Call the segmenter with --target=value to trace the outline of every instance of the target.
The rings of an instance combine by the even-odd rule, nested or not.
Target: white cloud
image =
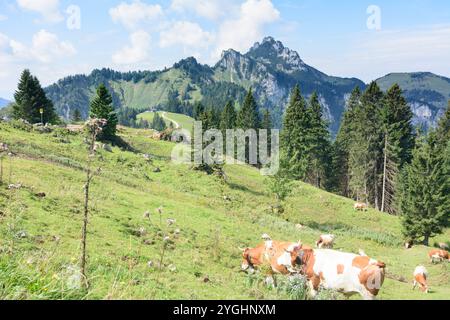
[[[6,15],[0,14],[0,22],[3,21],[7,20],[8,18]]]
[[[159,5],[152,5],[146,4],[140,1],[141,0],[137,0],[130,3],[123,2],[116,7],[110,9],[109,13],[113,21],[113,22],[122,24],[129,29],[134,29],[138,27],[141,22],[145,21],[154,20],[163,16],[163,8]]]
[[[70,42],[64,41],[60,41],[56,35],[45,30],[41,30],[33,35],[31,46],[27,46],[20,42],[9,38],[6,35],[0,34],[0,56],[4,62],[4,60],[10,60],[26,62],[29,61],[35,61],[43,63],[49,63],[61,58],[66,58],[75,54],[76,54],[76,50]]]
[[[171,9],[178,12],[193,12],[200,16],[211,20],[215,20],[222,16],[227,10],[227,5],[229,4],[229,0],[172,0]]]
[[[114,64],[121,65],[130,65],[138,63],[146,62],[148,59],[151,46],[151,36],[146,32],[141,30],[135,32],[130,35],[130,45],[125,46],[125,47],[113,55],[112,59]]]
[[[450,70],[450,24],[401,30],[389,30],[365,33],[355,40],[355,44],[347,46],[349,49],[340,56],[336,55],[334,57],[339,63],[332,59],[325,63],[321,63],[312,59],[311,63],[315,63],[326,72],[346,76],[354,76],[359,77],[366,81],[370,81],[392,72],[404,72],[427,71],[433,72],[439,74],[444,74],[443,70]]]
[[[202,29],[198,24],[187,21],[181,21],[173,24],[169,29],[165,30],[160,33],[160,45],[162,48],[169,47],[175,45],[182,45],[187,47],[191,47],[206,48],[211,44],[215,37],[210,33]]]
[[[7,96],[11,96],[17,83],[16,81],[24,68],[29,68],[37,75],[44,85],[53,82],[62,76],[74,73],[78,67],[77,73],[88,68],[81,69],[81,64],[74,63],[70,63],[68,58],[74,55],[76,51],[72,44],[68,42],[59,40],[57,36],[42,29],[33,36],[30,44],[25,44],[9,37],[7,35],[0,33],[0,92]]]
[[[59,9],[59,0],[17,0],[17,3],[20,8],[30,11],[33,11],[41,14],[45,21],[53,23],[61,22],[64,18]]]
[[[217,42],[217,46],[215,54],[216,57],[220,55],[222,51],[232,48],[239,51],[243,51],[246,50],[263,37],[263,30],[264,26],[273,22],[279,19],[280,13],[274,6],[271,0],[248,0],[241,5],[238,19],[225,20],[220,27]]]

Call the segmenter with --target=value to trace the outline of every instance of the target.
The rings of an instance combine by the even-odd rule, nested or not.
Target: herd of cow
[[[360,294],[364,300],[374,300],[378,294],[385,279],[385,263],[369,257],[361,250],[356,254],[332,250],[335,237],[331,235],[322,235],[316,243],[316,248],[300,243],[285,242],[272,240],[268,234],[262,236],[264,242],[254,248],[241,249],[243,253],[242,270],[252,273],[257,269],[267,265],[266,284],[275,286],[274,274],[289,275],[302,275],[307,279],[311,297],[315,297],[319,289],[331,289],[342,293],[348,297],[355,294]],[[428,274],[425,266],[418,266],[414,271],[413,290],[418,285],[423,292],[428,292],[427,278]],[[450,260],[448,251],[436,249],[429,252],[431,262]]]

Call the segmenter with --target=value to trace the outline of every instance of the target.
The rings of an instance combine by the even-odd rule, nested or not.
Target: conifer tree
[[[422,240],[424,245],[429,245],[429,239],[434,236],[441,233],[449,224],[449,215],[450,209],[448,195],[448,178],[450,162],[450,148],[448,143],[444,153],[439,146],[437,137],[435,132],[431,132],[428,137],[420,137],[414,150],[411,164],[406,166],[402,173],[400,187],[399,207],[402,217],[403,233],[405,237],[416,241]]]
[[[309,182],[319,188],[321,188],[327,181],[327,177],[329,176],[331,167],[331,159],[330,155],[331,151],[331,142],[327,124],[324,118],[322,110],[317,93],[313,93],[310,99],[308,110],[309,119],[308,140],[309,168],[308,167]]]
[[[299,180],[304,179],[308,166],[309,158],[307,153],[308,149],[307,145],[308,139],[307,134],[310,126],[309,116],[305,101],[301,95],[299,86],[297,84],[294,88],[291,94],[290,101],[284,117],[284,125],[282,130],[280,139],[281,147],[281,161],[286,168],[284,168],[292,179]]]
[[[383,94],[376,82],[372,82],[361,96],[361,102],[355,110],[352,128],[352,138],[349,150],[349,156],[350,188],[354,196],[359,200],[365,200],[374,205],[378,210],[381,202],[381,188],[383,161],[383,143],[381,113],[383,102]]]
[[[155,114],[152,121],[151,128],[157,131],[163,131],[167,129],[167,126],[164,120],[159,114],[158,112],[155,112]]]
[[[221,115],[220,128],[224,133],[227,129],[234,129],[236,126],[236,120],[237,116],[236,111],[232,102],[231,101],[226,104],[226,105]]]
[[[436,133],[439,145],[444,146],[450,141],[450,100],[446,111],[440,120],[438,126]]]
[[[205,110],[204,106],[200,102],[196,102],[193,108],[193,117],[195,120],[199,120],[200,118],[200,117]]]
[[[14,95],[15,101],[12,113],[14,119],[23,119],[31,123],[41,123],[41,116],[40,109],[43,109],[42,120],[46,123],[56,123],[60,121],[54,109],[52,101],[48,99],[38,79],[32,75],[28,69],[27,69],[22,72],[19,82],[18,88]]]
[[[103,83],[97,89],[97,94],[91,102],[90,109],[90,117],[92,118],[103,119],[107,120],[107,124],[103,129],[98,139],[103,139],[110,140],[114,138],[116,134],[116,128],[118,121],[118,119],[113,107],[112,102],[112,97]]]
[[[245,99],[242,107],[239,111],[237,116],[236,127],[244,131],[251,130],[255,130],[256,135],[258,135],[258,131],[260,127],[260,122],[258,108],[256,101],[253,95],[252,89],[250,89]],[[251,163],[252,158],[256,160],[260,157],[258,151],[254,158],[252,157],[250,156],[251,142],[246,140],[245,147],[245,157],[246,163]],[[253,141],[253,143],[257,143],[257,141]]]
[[[350,181],[349,162],[349,151],[352,139],[353,130],[353,126],[355,122],[355,110],[360,106],[361,92],[358,86],[353,91],[348,101],[346,110],[343,114],[340,127],[333,146],[333,162],[332,166],[333,176],[333,190],[339,194],[350,198],[350,190],[349,185]]]
[[[238,114],[237,119],[237,127],[244,130],[251,129],[258,130],[260,126],[258,107],[253,94],[252,89],[250,89],[245,99],[242,107]]]
[[[383,108],[381,113],[383,125],[382,134],[384,135],[382,183],[381,210],[390,213],[395,213],[395,209],[393,205],[395,201],[396,186],[397,180],[397,174],[405,164],[410,162],[412,149],[414,144],[414,139],[413,128],[411,123],[413,115],[406,101],[398,84],[394,84],[387,92],[385,96]]]

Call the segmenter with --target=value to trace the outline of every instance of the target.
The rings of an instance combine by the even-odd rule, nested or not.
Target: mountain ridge
[[[282,116],[293,86],[299,84],[306,99],[316,90],[332,132],[336,134],[348,98],[352,90],[358,85],[363,90],[367,85],[358,78],[347,78],[329,75],[305,63],[297,52],[286,47],[272,37],[266,37],[260,42],[256,42],[245,54],[232,49],[224,50],[218,62],[211,66],[199,63],[194,57],[188,57],[177,62],[170,68],[158,71],[136,71],[123,73],[107,69],[94,69],[90,75],[78,75],[66,77],[46,88],[46,92],[55,104],[58,113],[68,119],[72,110],[77,107],[86,118],[88,111],[89,101],[95,93],[95,87],[104,82],[111,91],[115,107],[148,108],[164,108],[170,97],[176,97],[182,101],[192,103],[200,101],[222,108],[227,99],[233,99],[240,103],[245,90],[253,89],[261,108],[271,109],[275,126],[280,127],[282,123]],[[450,100],[450,79],[427,72],[421,73],[389,74],[375,81],[385,90],[397,80],[404,91],[414,113],[416,124],[423,124],[427,127],[435,125],[446,106],[446,100]]]
[[[11,101],[8,100],[0,97],[0,109],[7,106]]]

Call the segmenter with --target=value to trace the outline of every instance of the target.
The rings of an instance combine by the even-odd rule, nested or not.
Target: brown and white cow
[[[427,283],[428,273],[425,267],[423,266],[419,266],[417,267],[416,267],[413,276],[414,274],[413,286],[413,290],[419,285],[422,292],[428,293],[428,285]]]
[[[364,299],[369,300],[375,299],[384,281],[385,273],[385,264],[379,261],[364,256],[327,249],[306,249],[302,248],[299,253],[299,257],[302,265],[302,271],[306,276],[309,281],[312,296],[315,296],[320,287],[327,289],[332,289],[342,293],[348,296],[359,293]]]
[[[367,204],[359,202],[358,202],[354,204],[354,207],[355,211],[366,211],[368,210],[367,205]]]
[[[333,248],[333,247],[335,236],[330,234],[325,234],[327,235],[321,235],[318,241],[316,241],[316,245],[319,249],[326,248]]]
[[[439,249],[432,249],[428,254],[431,263],[437,262],[441,262],[445,260],[449,260],[450,262],[449,252],[445,250]]]
[[[254,248],[250,248],[240,249],[243,251],[242,256],[243,260],[241,264],[241,267],[242,271],[247,271],[254,272],[255,268],[263,264],[264,260],[264,255],[266,251],[266,245],[267,244],[263,243]]]

